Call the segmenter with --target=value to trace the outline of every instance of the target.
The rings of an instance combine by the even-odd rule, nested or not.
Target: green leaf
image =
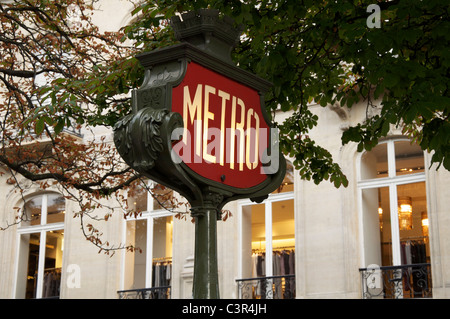
[[[54,128],[54,130],[55,134],[59,134],[64,128],[65,124],[65,122],[64,118],[60,118]]]
[[[36,123],[35,128],[35,133],[38,135],[40,135],[43,131],[45,127],[45,120],[42,116],[41,119],[40,117]]]

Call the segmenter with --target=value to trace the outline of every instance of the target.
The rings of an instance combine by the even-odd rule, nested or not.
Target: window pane
[[[168,209],[172,208],[173,191],[170,189],[162,185],[158,184],[156,184],[152,189],[153,195],[154,193],[153,204],[153,210]]]
[[[172,277],[172,241],[173,219],[172,215],[167,217],[155,218],[153,221],[153,256],[152,287],[159,287],[170,286]]]
[[[429,258],[430,254],[428,236],[426,195],[425,182],[402,185],[397,186],[398,198],[398,206],[400,234],[401,248],[401,258],[402,264],[407,264],[426,263],[430,261]]]
[[[140,184],[133,192],[129,194],[129,202],[130,208],[134,209],[139,212],[164,209],[164,208],[168,209],[172,208],[173,204],[173,191],[165,186],[159,184],[155,184],[155,186],[149,185],[145,186]],[[148,193],[151,192],[152,194]]]
[[[265,244],[266,239],[265,234],[265,204],[258,204],[256,205],[251,205],[250,209],[251,219],[251,231],[252,249],[256,251],[261,251],[265,252],[266,242]]]
[[[242,207],[242,227],[241,231],[242,241],[241,253],[242,263],[242,278],[248,278],[260,276],[265,269],[265,266],[262,266],[263,258],[265,251],[265,204],[250,204]]]
[[[424,155],[422,149],[417,144],[412,144],[408,141],[396,141],[395,144],[396,171],[398,176],[399,175],[411,174],[415,173],[424,172]]]
[[[154,218],[153,233],[153,259],[169,259],[172,255],[172,240],[173,220],[173,216],[168,217]]]
[[[389,187],[384,187],[377,190],[378,194],[378,208],[377,210],[378,214],[380,231],[381,251],[381,255],[382,261],[381,266],[389,266],[393,264],[392,247],[391,217],[390,212],[390,206]]]
[[[291,200],[276,201],[272,203],[272,244],[273,250],[291,250],[295,248],[295,234],[294,211],[294,199],[289,199]]]
[[[147,211],[147,189],[144,185],[139,185],[132,191],[130,191],[128,199],[128,204],[130,208],[135,210],[138,212],[142,212]]]
[[[25,219],[22,223],[23,226],[29,226],[40,225],[41,223],[42,200],[42,196],[38,196],[31,199],[26,202],[24,206],[25,211],[24,213]]]
[[[384,144],[380,144],[375,147],[370,151],[366,152],[362,155],[361,164],[361,179],[371,179],[383,177],[388,177],[388,166],[387,145],[385,142]]]
[[[247,208],[245,212],[250,215],[251,221],[251,228],[250,232],[251,236],[251,246],[252,248],[251,263],[249,263],[252,278],[265,276],[266,266],[265,261],[266,247],[265,224],[265,204],[258,204],[245,207]],[[262,293],[258,290],[257,294],[259,295]]]
[[[387,187],[367,189],[362,190],[362,198],[364,225],[365,262],[366,266],[373,265],[387,266],[392,265],[392,257],[391,226],[390,215],[389,192],[389,188]]]
[[[39,259],[39,252],[40,236],[39,232],[34,234],[30,234],[22,235],[21,237],[23,245],[28,249],[27,253],[27,262],[26,273],[24,277],[26,277],[25,294],[25,298],[28,299],[36,298],[37,279]],[[21,289],[20,284],[18,289]]]
[[[278,201],[272,202],[272,275],[274,276],[295,275],[295,234],[294,211],[294,199]],[[295,279],[292,277],[288,277],[283,279],[279,278],[273,278],[273,299],[292,298],[295,296]]]
[[[65,210],[65,198],[62,196],[58,194],[48,194],[47,197],[47,223],[53,223],[64,222]]]
[[[147,248],[146,250],[147,228],[147,220],[134,220],[127,222],[127,236],[126,243],[135,247],[137,250],[133,252],[127,252],[126,256],[125,275],[125,289],[136,289],[145,288],[146,260]]]
[[[60,293],[61,269],[62,264],[63,246],[63,230],[53,231],[47,232],[46,236],[45,259],[45,265],[44,272],[43,285],[42,298],[52,298],[59,297]]]

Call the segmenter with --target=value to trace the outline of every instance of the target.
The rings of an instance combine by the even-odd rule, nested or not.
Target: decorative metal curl
[[[148,170],[154,167],[157,160],[164,147],[164,140],[169,137],[161,136],[165,126],[169,126],[169,123],[173,122],[171,118],[181,116],[177,113],[170,112],[166,109],[155,109],[147,107],[140,110],[135,114],[131,114],[125,117],[117,123],[114,128],[114,141],[119,153],[122,157],[129,165],[137,170]]]

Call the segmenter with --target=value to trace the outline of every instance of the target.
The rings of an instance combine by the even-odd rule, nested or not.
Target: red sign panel
[[[231,79],[208,69],[192,61],[188,66],[184,79],[172,92],[172,111],[182,114],[184,122],[183,138],[173,146],[173,150],[190,169],[204,178],[237,188],[249,188],[260,184],[267,178],[262,169],[261,157],[268,147],[269,135],[269,127],[265,121],[261,109],[260,96],[257,91]]]

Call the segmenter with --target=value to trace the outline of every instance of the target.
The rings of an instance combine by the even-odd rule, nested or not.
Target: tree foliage
[[[140,16],[136,23],[126,28],[128,36],[143,44],[152,44],[145,49],[152,49],[156,43],[165,43],[171,38],[169,29],[150,38],[144,31],[154,26],[158,26],[175,13],[207,7],[215,8],[235,19],[236,23],[244,26],[244,37],[232,55],[238,65],[272,82],[274,86],[267,96],[266,105],[270,110],[295,111],[291,117],[279,125],[282,150],[295,158],[294,164],[304,179],[312,179],[317,183],[329,179],[337,186],[348,184],[347,180],[329,152],[319,146],[307,136],[307,132],[317,124],[317,118],[308,107],[313,100],[323,106],[332,105],[351,108],[356,102],[365,101],[368,109],[382,106],[379,112],[368,112],[366,120],[347,130],[342,137],[342,143],[357,142],[359,151],[369,150],[377,144],[380,138],[385,137],[392,125],[399,127],[425,150],[433,153],[432,161],[450,170],[450,130],[449,121],[450,109],[449,86],[450,66],[449,39],[449,4],[441,1],[400,0],[376,2],[379,14],[380,27],[373,27],[371,19],[377,18],[369,8],[375,1],[268,1],[262,0],[238,1],[169,1],[143,2],[135,11]]]
[[[2,141],[0,160],[8,169],[45,186],[54,182],[70,193],[74,190],[84,199],[116,195],[118,190],[134,185],[140,177],[118,159],[116,151],[104,141],[72,141],[65,132],[81,125],[89,127],[103,126],[110,127],[130,110],[129,90],[141,84],[144,72],[134,57],[137,53],[171,45],[176,42],[168,22],[173,15],[202,8],[214,8],[231,17],[244,28],[242,40],[233,52],[233,60],[241,67],[271,81],[274,85],[265,98],[268,111],[293,111],[292,117],[279,124],[282,151],[294,158],[294,164],[303,178],[319,183],[327,179],[337,187],[348,184],[347,179],[328,151],[320,146],[307,135],[319,120],[310,109],[311,102],[348,108],[363,100],[367,105],[367,119],[343,132],[342,143],[357,142],[359,151],[371,150],[393,125],[399,127],[425,150],[432,152],[432,161],[450,170],[450,114],[449,79],[450,53],[448,49],[450,36],[449,7],[445,1],[395,0],[375,3],[379,9],[380,27],[371,27],[372,12],[367,8],[376,1],[248,0],[219,1],[215,0],[173,0],[138,1],[132,12],[133,22],[116,32],[100,32],[90,17],[95,10],[96,1],[70,0],[15,0],[0,3],[0,129]],[[44,136],[49,142],[33,149],[22,147],[31,140],[39,144]]]
[[[140,85],[142,70],[133,57],[138,52],[135,47],[125,43],[123,32],[101,32],[91,19],[99,4],[95,1],[71,0],[17,0],[0,2],[0,162],[2,166],[1,174],[9,173],[8,184],[14,184],[23,197],[31,181],[42,189],[56,188],[70,200],[74,201],[80,206],[74,217],[79,217],[86,237],[101,249],[109,252],[112,246],[101,240],[101,233],[94,225],[96,220],[107,220],[114,212],[126,210],[128,215],[140,213],[129,208],[124,189],[131,196],[141,187],[147,187],[140,176],[123,162],[111,142],[103,136],[96,136],[95,127],[110,127],[130,109],[129,89]],[[0,226],[6,228],[19,222],[27,215],[19,210],[16,219]],[[88,134],[84,138],[79,134],[81,126]],[[174,207],[173,202],[166,206]]]

